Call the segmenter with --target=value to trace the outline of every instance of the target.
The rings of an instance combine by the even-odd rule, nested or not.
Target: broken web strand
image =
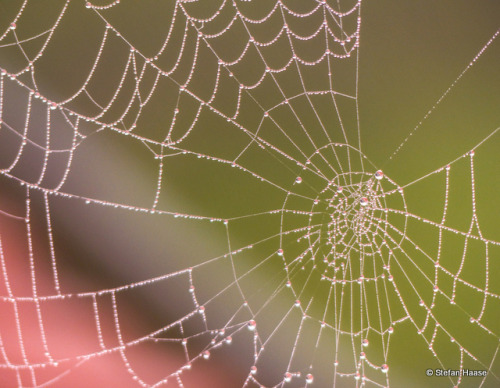
[[[125,79],[125,77],[127,73],[129,68],[133,68],[133,73],[137,75],[137,70],[135,60],[135,56],[137,52],[134,48],[130,53],[129,59],[127,62],[126,69],[123,74],[120,84],[112,100],[112,101],[107,107],[103,108],[101,106],[102,112],[94,118],[90,118],[91,120],[95,120],[98,119],[103,116],[105,112],[106,112],[108,107],[110,107],[115,99],[117,98],[119,90],[121,89]],[[123,205],[110,202],[102,201],[98,200],[88,199],[90,201],[99,204],[107,206],[111,206],[118,207],[124,209],[136,210],[149,212],[152,209],[145,209],[147,208],[140,209],[133,206]],[[110,129],[125,134],[130,133],[130,130],[134,128],[133,124],[129,129],[118,129],[117,126],[122,124],[118,121],[117,121],[110,124],[107,124],[103,125],[102,129]],[[57,190],[53,191],[47,191],[42,187],[40,187],[40,182],[42,181],[43,175],[42,173],[41,177],[37,183],[32,185],[30,188],[44,191],[45,194],[56,195],[60,195],[59,191],[60,187]],[[292,380],[292,379],[301,377],[298,372],[286,372],[283,378],[283,382],[289,382],[286,380]],[[111,291],[111,294],[113,302],[113,310],[115,318],[115,322],[117,322],[118,321],[117,316],[118,318],[118,314],[116,304],[116,296],[115,291]],[[269,145],[269,147],[268,148],[282,155],[286,155],[278,147],[274,146],[271,144],[267,144],[262,140],[258,138],[256,139],[261,140],[263,144]],[[123,348],[126,347],[132,344],[125,344],[121,341],[120,347],[118,351],[122,354],[122,356],[128,367],[130,367],[130,366],[126,360],[126,356],[124,355]],[[347,178],[346,178],[345,174],[343,177],[345,178],[344,183],[345,186],[349,186],[349,184],[352,184],[352,175],[348,173]],[[355,373],[343,373],[346,375],[353,376],[356,380],[360,380],[360,378],[363,382],[363,378],[359,373],[361,372],[357,372]],[[296,232],[301,232],[300,227],[299,229],[291,231],[283,231],[279,233],[280,238],[287,234],[290,234]],[[201,357],[201,358],[205,359],[209,357],[210,353],[205,353],[210,351],[209,350],[205,350],[204,352],[199,354],[196,358],[196,359]],[[297,116],[297,121],[299,121],[299,124],[301,128],[306,134],[307,135],[308,133],[305,127],[302,123],[298,117],[298,116],[294,110],[292,109],[293,113]],[[353,349],[357,348],[359,346],[354,344],[356,338],[360,336],[353,333],[348,334],[351,336],[353,345]],[[50,110],[48,115],[47,122],[47,139],[48,137],[51,129],[50,128]],[[299,340],[300,336],[302,332],[302,326],[300,326],[295,338],[295,342],[296,344]],[[211,160],[216,160],[218,159],[212,158],[208,155],[200,154],[193,153],[193,154],[202,158],[207,158]],[[199,313],[200,310],[204,312],[204,309],[200,308],[205,306],[200,306],[199,307],[198,302],[194,301],[195,306],[196,306],[195,310]],[[181,217],[185,217],[193,219],[200,219],[196,216],[190,215],[181,215],[177,214],[177,216]],[[313,105],[310,101],[308,91],[307,93],[304,84],[302,80],[305,95],[307,99],[308,99],[311,106],[313,106]],[[186,90],[186,86],[182,86],[180,92],[185,92],[193,96],[193,95],[187,88]],[[337,327],[335,327],[335,331],[339,336],[341,332],[340,327],[340,319]],[[299,265],[301,260],[297,258],[293,258],[292,264],[296,263],[297,268]],[[388,371],[388,367],[384,363],[380,368],[384,373]],[[229,251],[229,256],[231,256],[231,260],[233,260],[232,256],[237,254],[239,252],[235,251],[233,252],[230,248]],[[347,159],[349,166],[346,170],[350,172],[352,170],[350,166],[350,157],[348,154]],[[316,170],[317,173],[321,174],[321,170],[319,167],[315,167],[313,163],[311,163],[312,167]],[[348,288],[349,287],[352,289],[354,285],[354,279],[350,279]],[[148,139],[142,139],[138,137],[139,141],[145,141],[147,145],[151,143],[152,142]],[[58,106],[53,103],[49,101],[45,101],[50,104],[50,108],[57,108]],[[292,360],[296,349],[296,346],[294,346],[289,365],[291,365]],[[132,100],[130,100],[130,102],[127,108],[127,109],[123,115],[122,118],[127,114],[128,110],[132,104]],[[401,239],[406,239],[407,237],[405,235],[405,231],[401,232],[403,233],[399,233]],[[194,61],[191,70],[190,75],[192,75],[194,71],[194,69],[196,65],[196,61]],[[236,126],[238,126],[235,120],[230,117],[229,116],[229,121]],[[116,324],[116,330],[119,335],[120,335],[121,331],[119,324]],[[138,91],[138,84],[136,87],[136,92],[138,93],[134,93],[134,96],[138,97],[139,96]],[[327,159],[326,161],[322,154],[321,153],[320,155],[321,159],[329,164],[330,164]],[[301,162],[300,162],[291,157],[286,156],[292,160],[296,161],[299,165],[303,163]],[[411,313],[407,311],[407,317],[402,319],[410,318],[411,320]],[[263,177],[261,177],[257,174],[251,174],[256,178],[262,179],[261,178]],[[180,373],[176,375],[176,376],[179,382],[181,381],[180,374]],[[241,166],[236,163],[237,167],[241,169],[246,170],[243,166]],[[402,298],[399,294],[401,302],[404,306],[404,298]],[[153,213],[158,214],[162,214],[162,212],[160,211],[153,211]],[[361,302],[360,305],[360,309],[362,310],[364,306],[363,302]],[[306,375],[305,379],[310,381],[312,377],[306,377],[310,374]],[[268,112],[263,109],[264,113],[264,117],[269,117],[270,115],[269,114],[266,116],[265,112]],[[130,374],[131,373],[135,376],[133,369],[129,369]],[[310,143],[311,142],[315,148],[318,148],[311,139]],[[256,333],[254,338],[257,338],[258,334],[257,335],[257,330],[254,329],[255,333]],[[47,144],[44,148],[42,145],[42,148],[49,149],[48,145],[48,141]],[[281,129],[282,133],[284,133],[288,137],[285,130]],[[47,158],[47,156],[44,161],[44,166],[46,166]],[[47,216],[50,220],[49,211],[49,210],[47,210]],[[231,220],[226,225],[228,229],[231,222]],[[347,245],[348,249],[353,247],[348,243]],[[293,145],[300,150],[300,147],[296,144]],[[168,74],[161,73],[162,76],[168,76]],[[350,268],[348,264],[348,268],[344,269],[347,271],[350,270]],[[296,306],[294,301],[294,306],[295,308],[301,306],[301,304],[298,305],[300,306]],[[411,215],[405,214],[405,217],[411,217]],[[161,180],[161,171],[160,173],[160,177],[158,181],[160,182]],[[62,195],[66,195],[72,197],[72,195],[70,194],[64,194]],[[23,136],[24,139],[26,139],[26,132]],[[271,74],[275,71],[273,70],[269,70]],[[245,131],[246,133],[246,128],[239,128]],[[302,177],[300,181],[295,183],[302,183]],[[74,143],[73,145],[72,152],[74,147],[75,149],[76,147]],[[454,275],[459,279],[459,274]],[[387,227],[393,227],[390,225],[386,224]],[[176,273],[175,276],[182,274],[180,273]],[[199,39],[196,48],[197,51],[198,47]],[[92,71],[89,77],[89,79],[90,79],[92,75]],[[7,171],[5,175],[5,176],[9,176]],[[158,195],[154,198],[158,198],[160,194],[156,194]],[[170,214],[167,212],[163,212],[163,214]],[[154,88],[152,89],[151,94],[152,96]],[[69,165],[66,171],[69,172]],[[94,6],[90,5],[89,7],[90,9]],[[89,118],[83,117],[82,119],[89,119]],[[395,256],[393,255],[389,258],[394,258]],[[397,259],[393,259],[396,263],[397,263]],[[283,226],[284,221],[280,222]],[[363,359],[364,361],[366,358],[366,354]],[[141,79],[141,76],[139,75],[138,79]],[[335,171],[335,168],[330,168],[334,171]],[[55,31],[55,29],[57,25],[53,27]],[[105,45],[101,45],[101,51],[103,46]],[[158,183],[158,187],[160,187],[160,183]],[[282,214],[286,212],[282,210]],[[396,243],[396,241],[392,241],[390,242]],[[286,255],[282,253],[282,257]],[[407,255],[410,260],[411,260],[410,256]],[[155,280],[159,281],[161,279],[155,279]],[[306,155],[303,152],[302,156]],[[96,60],[95,65],[97,65],[97,61]],[[215,96],[216,91],[215,89],[214,94]],[[228,238],[228,242],[230,240],[229,236]],[[63,14],[64,13],[61,13],[61,18]],[[103,43],[105,39],[106,38],[103,38]],[[389,241],[390,240],[392,239],[388,237]],[[190,128],[194,128],[194,124],[193,126]],[[347,149],[351,149],[349,146]],[[294,212],[294,209],[290,211]],[[397,210],[396,213],[400,213]],[[283,320],[283,322],[286,317],[286,315]],[[255,343],[257,343],[257,340],[255,340]],[[47,43],[47,45],[49,40],[48,38]],[[88,94],[87,90],[85,93]],[[330,57],[328,56],[328,61]],[[339,117],[340,119],[340,113],[339,115],[338,113]],[[276,121],[274,123],[277,125]],[[364,364],[366,362],[363,362],[363,366]],[[237,117],[237,114],[234,116]],[[77,118],[80,119],[80,116]],[[177,66],[178,62],[176,62]],[[190,77],[188,77],[189,81]],[[275,83],[277,83],[276,81],[275,79]],[[252,138],[256,138],[255,136]],[[289,139],[292,141],[290,137]],[[308,181],[304,181],[304,183],[306,182]],[[253,215],[249,215],[250,217]],[[34,296],[36,297],[36,293]],[[341,374],[339,371],[339,375]],[[93,7],[96,8],[97,10],[97,7]],[[120,36],[119,34],[116,35]],[[80,89],[83,90],[84,88]],[[20,151],[19,156],[21,153]],[[251,171],[248,172],[252,173]],[[418,268],[417,264],[416,267]],[[279,327],[278,325],[277,330]],[[267,338],[270,339],[271,337]],[[283,8],[280,9],[283,10]],[[162,146],[164,146],[163,143]],[[363,158],[360,159],[363,160]],[[154,202],[157,203],[157,201]],[[21,335],[20,338],[22,338]],[[462,350],[461,353],[463,353]],[[326,28],[325,31],[326,33]],[[220,71],[220,66],[219,69]],[[300,69],[299,72],[300,74]],[[187,132],[186,135],[187,137]],[[472,169],[472,164],[471,167]],[[28,235],[29,237],[29,232]],[[433,338],[435,337],[434,335]],[[319,342],[319,337],[318,340]],[[264,352],[263,350],[262,353]],[[309,384],[307,381],[306,382]]]
[[[465,68],[437,100],[431,108],[427,112],[419,123],[412,129],[408,135],[403,141],[396,149],[389,158],[386,163],[393,159],[405,145],[414,134],[422,125],[432,114],[436,110],[443,100],[445,100],[448,95],[460,81],[463,77],[474,65],[478,61],[481,56],[488,48],[494,41],[500,33],[500,28],[493,35],[479,51],[477,54]]]

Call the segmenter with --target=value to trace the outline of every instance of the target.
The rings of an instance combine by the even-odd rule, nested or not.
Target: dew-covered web
[[[409,381],[423,381],[426,386],[496,386],[499,382],[499,284],[494,275],[499,269],[500,239],[492,212],[482,206],[492,198],[499,167],[489,160],[498,146],[498,127],[482,128],[482,139],[444,163],[405,182],[387,172],[430,118],[493,47],[499,31],[492,31],[426,108],[417,127],[403,129],[397,144],[378,165],[365,155],[358,100],[358,73],[365,17],[361,2],[342,0],[86,2],[24,0],[1,5],[0,68],[0,261],[1,267],[0,380],[9,386],[67,386],[72,375],[102,373],[87,367],[112,359],[120,363],[107,386],[382,387],[407,385]],[[425,377],[425,368],[486,370],[486,377],[443,377],[435,381]]]

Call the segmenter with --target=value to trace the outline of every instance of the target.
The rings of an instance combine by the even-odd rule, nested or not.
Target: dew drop
[[[422,300],[420,300],[419,303],[420,306],[424,306],[424,301]]]
[[[339,186],[337,189],[337,192],[340,193],[343,191],[343,187]]]
[[[289,281],[286,282],[286,287],[290,288],[291,286],[291,282]]]
[[[249,321],[247,326],[248,330],[253,331],[256,329],[256,322],[255,320],[251,320]]]
[[[277,253],[279,256],[283,256],[283,249],[279,248],[281,249],[278,249]]]
[[[366,197],[362,197],[360,201],[360,205],[363,206],[367,206],[368,204],[368,199]]]
[[[382,171],[383,170],[379,170],[375,173],[375,177],[377,180],[381,180],[382,179],[384,175]]]
[[[205,310],[205,307],[204,306],[200,306],[198,310],[199,313],[203,314]]]
[[[207,360],[210,358],[210,352],[207,350],[203,352],[203,357],[206,361]]]
[[[366,354],[363,352],[361,352],[360,355],[360,359],[365,359],[366,358]]]
[[[287,382],[291,382],[292,378],[292,374],[290,372],[286,372],[284,377],[284,381]]]
[[[384,373],[387,373],[389,369],[388,365],[387,364],[383,364],[381,367],[381,371]]]
[[[296,307],[299,307],[301,303],[300,304],[300,300],[296,300],[294,304]]]
[[[394,328],[393,327],[389,327],[388,329],[388,333],[391,334],[394,332]]]
[[[306,377],[306,383],[308,384],[312,384],[314,380],[314,378],[312,374],[307,374]]]
[[[13,30],[15,30],[17,26],[16,23],[12,22],[10,25],[10,29]]]
[[[225,339],[226,344],[231,344],[232,342],[232,338],[233,337],[229,336]]]
[[[364,338],[366,339],[363,339],[362,344],[365,348],[366,347],[370,344],[369,343],[368,339]]]
[[[299,184],[302,183],[302,178],[301,177],[297,177],[295,181],[295,183]]]
[[[250,373],[253,375],[255,375],[257,372],[257,368],[256,366],[252,366],[250,369]]]

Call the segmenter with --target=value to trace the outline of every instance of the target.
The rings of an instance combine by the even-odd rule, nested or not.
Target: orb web
[[[499,285],[493,275],[498,269],[500,239],[486,207],[496,205],[487,190],[498,174],[495,158],[499,127],[482,128],[484,135],[467,149],[431,169],[417,169],[416,179],[406,180],[391,170],[432,118],[495,46],[499,30],[492,31],[435,99],[416,127],[404,130],[402,139],[376,163],[366,152],[359,103],[362,20],[368,19],[358,1],[178,1],[174,2],[62,1],[47,5],[28,0],[9,3],[0,17],[0,259],[1,271],[0,376],[11,386],[69,386],[104,362],[113,374],[98,381],[101,386],[229,386],[258,387],[331,386],[376,387],[401,386],[412,367],[427,386],[496,386],[499,378]],[[434,381],[424,376],[425,368],[487,371],[481,377],[448,376]]]

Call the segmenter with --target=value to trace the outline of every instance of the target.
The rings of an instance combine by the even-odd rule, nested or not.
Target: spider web
[[[109,359],[117,359],[121,369],[102,385],[139,386],[242,386],[246,387],[343,386],[409,386],[409,374],[418,386],[495,386],[499,379],[499,285],[492,274],[498,271],[499,239],[491,189],[497,169],[498,127],[485,128],[473,146],[408,181],[388,172],[464,79],[493,47],[500,30],[494,31],[469,57],[416,127],[376,164],[363,152],[358,93],[362,18],[361,1],[257,1],[95,2],[65,1],[46,3],[27,1],[2,6],[0,49],[0,137],[1,157],[0,258],[1,270],[0,377],[6,386],[68,386],[68,379]],[[426,378],[425,368],[487,371],[487,376]]]

